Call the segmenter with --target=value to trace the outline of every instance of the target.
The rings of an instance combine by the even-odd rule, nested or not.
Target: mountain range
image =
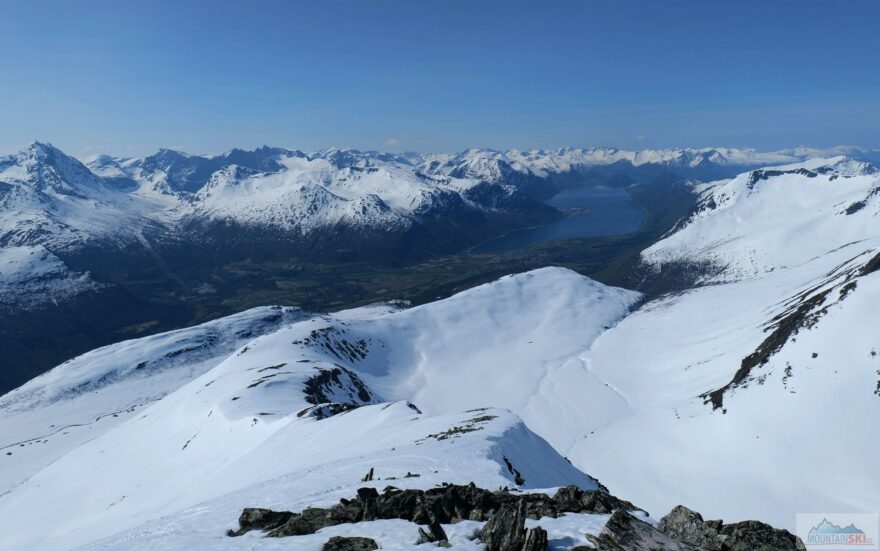
[[[606,285],[564,268],[548,267],[508,276],[423,305],[389,302],[322,314],[281,306],[261,307],[185,329],[119,342],[76,357],[0,397],[1,452],[0,515],[19,528],[0,536],[6,547],[58,549],[317,548],[332,535],[370,536],[388,549],[415,547],[417,528],[406,519],[346,522],[286,541],[251,532],[236,538],[225,536],[244,506],[305,511],[350,498],[361,487],[429,488],[448,483],[552,492],[563,485],[616,494],[658,517],[680,503],[728,520],[759,519],[789,528],[802,510],[873,511],[880,509],[876,452],[880,443],[873,421],[880,412],[880,345],[872,322],[880,295],[880,173],[871,163],[846,156],[813,158],[813,152],[673,151],[630,154],[608,150],[565,150],[547,153],[469,151],[457,156],[381,155],[331,149],[318,155],[262,150],[234,153],[252,166],[224,166],[213,157],[188,158],[188,169],[144,169],[147,160],[101,159],[102,171],[64,158],[56,170],[34,169],[19,181],[66,204],[135,196],[133,213],[152,200],[164,232],[185,219],[255,221],[296,236],[322,230],[324,221],[370,220],[389,233],[423,220],[413,207],[436,195],[457,196],[468,212],[491,213],[539,203],[542,188],[570,185],[570,168],[603,180],[655,178],[661,166],[687,177],[693,208],[661,237],[641,249],[628,277],[641,291]],[[608,536],[615,516],[578,513],[541,519],[553,549],[569,549]],[[26,258],[88,241],[81,233],[60,231],[47,222],[47,231],[13,248],[31,247]],[[344,201],[284,218],[288,203],[319,187]],[[478,549],[479,519],[442,524],[455,548]],[[356,209],[358,216],[339,206],[373,194],[388,210]],[[684,166],[706,168],[740,173],[702,182]],[[84,273],[62,273],[59,280],[101,286]],[[680,539],[661,548],[692,549],[702,545]],[[18,273],[34,270],[18,255]],[[62,269],[50,256],[38,262]]]

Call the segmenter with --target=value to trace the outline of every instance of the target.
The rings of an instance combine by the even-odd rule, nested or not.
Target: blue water
[[[546,225],[538,227],[518,230],[481,244],[471,250],[475,253],[502,253],[519,251],[542,242],[559,239],[617,235],[629,233],[637,229],[643,220],[643,212],[632,204],[628,193],[625,189],[597,186],[566,190],[549,199],[546,203],[567,213],[566,217]]]

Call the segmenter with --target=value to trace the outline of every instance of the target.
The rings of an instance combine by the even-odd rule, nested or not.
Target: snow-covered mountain
[[[478,175],[457,177],[426,175],[406,157],[345,150],[326,150],[310,155],[295,151],[265,147],[252,151],[234,150],[218,156],[195,156],[169,150],[141,159],[123,159],[99,155],[86,160],[88,167],[52,146],[35,142],[23,151],[0,159],[0,245],[41,246],[68,250],[97,243],[123,246],[144,238],[144,233],[185,233],[179,228],[197,223],[235,223],[250,227],[306,233],[339,226],[379,232],[406,230],[425,217],[458,219],[462,212],[485,213],[521,208],[527,201],[512,181],[480,179]]]
[[[664,502],[670,493],[712,515],[741,516],[740,505],[760,495],[762,518],[789,526],[796,512],[804,510],[874,511],[880,508],[880,468],[872,453],[880,444],[873,422],[880,413],[880,343],[871,318],[880,298],[880,230],[878,226],[880,174],[869,165],[838,157],[745,173],[732,179],[698,186],[701,198],[699,210],[668,236],[644,251],[641,258],[655,278],[690,270],[696,288],[650,302],[599,337],[586,357],[596,374],[626,397],[631,409],[607,428],[581,441],[568,457],[589,459],[591,472],[626,495],[634,491],[648,508]],[[646,452],[667,467],[662,476],[643,470],[640,456]]]
[[[0,247],[0,309],[28,310],[49,303],[66,300],[77,295],[101,289],[101,285],[93,280],[88,273],[75,273],[56,256],[42,246]]]
[[[707,272],[699,279],[702,284],[761,276],[776,270],[796,267],[842,247],[869,249],[877,244],[864,241],[878,235],[877,218],[880,213],[880,173],[871,165],[840,156],[748,172],[729,180],[695,186],[700,198],[696,212],[671,235],[643,252],[642,259],[656,270],[673,263],[687,263],[702,267]]]
[[[861,258],[840,268],[849,280],[825,282],[829,293],[797,268],[750,280],[711,286],[640,305],[640,294],[604,286],[564,269],[550,268],[508,277],[435,303],[407,309],[380,305],[322,316],[274,306],[193,328],[110,346],[70,361],[0,399],[4,460],[0,513],[26,528],[34,508],[64,521],[3,535],[9,545],[51,549],[178,548],[187,546],[251,548],[257,536],[232,540],[221,535],[244,505],[290,509],[326,505],[353,494],[367,471],[376,470],[373,485],[422,488],[445,482],[542,488],[574,484],[586,489],[599,487],[591,472],[612,491],[661,514],[680,501],[734,521],[755,516],[789,527],[805,503],[819,508],[865,510],[877,506],[874,416],[877,361],[866,347],[875,335],[865,324],[880,292],[876,260]],[[717,408],[710,393],[740,373],[739,360],[759,345],[771,323],[800,332],[726,391]],[[368,525],[340,532],[371,535],[394,546],[407,542],[408,525]],[[779,294],[803,290],[829,297],[828,305],[799,298],[825,311],[818,316]],[[608,517],[574,518],[577,539],[601,529]],[[821,272],[847,256],[840,250],[816,264]],[[315,550],[333,531],[297,541]],[[846,460],[836,445],[842,427],[846,427]],[[864,493],[837,492],[838,487],[863,488]]]
[[[248,549],[254,538],[230,540],[221,535],[244,505],[292,507],[330,503],[362,486],[361,478],[373,468],[378,479],[369,485],[428,488],[440,482],[533,488],[576,485],[584,489],[599,489],[599,482],[577,470],[533,430],[539,425],[565,446],[569,435],[551,431],[553,418],[569,427],[586,421],[573,408],[585,396],[571,391],[575,385],[590,387],[592,375],[572,357],[629,310],[639,297],[636,293],[605,287],[567,270],[549,269],[508,277],[433,304],[405,310],[379,305],[330,315],[310,315],[282,307],[258,309],[198,327],[109,346],[68,362],[0,398],[2,449],[0,512],[20,529],[0,535],[4,548],[66,549],[89,543],[89,548],[176,548],[186,546],[198,532],[197,546],[221,545]],[[50,526],[31,524],[33,507],[59,520]],[[521,411],[528,425],[507,409],[484,408],[487,400]],[[608,400],[601,388],[595,388],[593,400]],[[593,523],[600,529],[607,515]]]
[[[116,158],[105,155],[90,156],[83,164],[50,145],[36,142],[21,152],[0,159],[0,245],[40,245],[67,249],[98,241],[129,243],[162,228],[165,233],[190,222],[218,222],[307,233],[322,228],[340,226],[401,232],[425,217],[455,217],[467,212],[516,212],[528,208],[528,197],[545,198],[554,191],[547,177],[608,166],[657,167],[680,171],[683,177],[699,177],[703,168],[730,170],[803,161],[822,154],[824,150],[800,149],[768,153],[728,148],[680,149],[632,152],[605,148],[516,151],[468,150],[455,155],[421,154],[398,155],[343,149],[328,149],[309,154],[288,149],[264,147],[251,151],[235,149],[220,155],[198,156],[165,149],[146,158]],[[841,147],[834,150],[870,158],[873,151]]]
[[[67,249],[99,241],[116,245],[129,239],[133,228],[141,228],[150,223],[150,218],[160,206],[153,202],[142,200],[118,187],[115,180],[107,180],[96,175],[80,162],[48,144],[34,143],[20,153],[0,159],[0,246],[35,246],[44,245],[59,249]]]
[[[371,468],[378,474],[374,486],[427,487],[444,482],[545,488],[571,484],[596,489],[600,480],[610,490],[659,516],[680,502],[727,521],[757,517],[788,528],[802,510],[875,511],[880,507],[880,467],[875,459],[880,440],[873,423],[880,411],[880,345],[872,322],[880,296],[879,172],[870,165],[841,156],[748,171],[734,178],[695,185],[699,207],[663,239],[643,251],[641,271],[650,279],[688,272],[693,288],[650,300],[639,293],[605,286],[558,267],[503,278],[440,301],[404,310],[389,304],[321,315],[277,307],[254,310],[193,328],[113,345],[76,358],[0,398],[2,453],[0,515],[22,529],[0,536],[4,546],[62,549],[83,545],[88,549],[270,546],[254,534],[231,540],[221,535],[244,506],[298,510],[351,496]],[[380,190],[394,168],[352,152],[331,151],[320,157],[289,155],[281,172],[229,167],[196,193],[258,197],[323,173],[321,189],[345,199],[356,188]],[[468,180],[452,175],[450,158],[419,171],[452,189]],[[360,527],[405,549],[405,524]],[[380,198],[391,212],[419,194],[400,193]],[[608,518],[579,519],[595,533]],[[418,165],[410,157],[393,159],[395,170]],[[320,538],[296,540],[316,550],[330,532]],[[33,510],[57,522],[34,524]],[[494,168],[517,166],[495,156]]]

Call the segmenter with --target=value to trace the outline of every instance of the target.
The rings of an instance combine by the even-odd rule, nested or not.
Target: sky
[[[610,146],[630,149],[713,146],[752,147],[767,150],[806,145],[820,147],[842,144],[880,147],[880,0],[712,0],[481,1],[477,0],[324,1],[0,0],[0,152],[12,152],[35,140],[50,142],[71,154],[146,155],[164,146],[200,154],[268,144],[310,151],[331,146],[392,151],[456,151],[474,146],[500,149]]]

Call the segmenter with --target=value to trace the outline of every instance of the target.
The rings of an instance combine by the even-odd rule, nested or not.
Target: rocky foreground
[[[478,535],[488,551],[549,551],[547,532],[540,527],[525,529],[525,519],[556,518],[567,513],[610,514],[605,526],[597,536],[586,534],[584,544],[572,547],[572,551],[598,550],[619,551],[669,550],[676,551],[700,550],[709,551],[784,551],[804,549],[802,542],[790,532],[756,521],[748,521],[726,524],[719,520],[704,521],[700,514],[681,506],[676,507],[655,526],[649,522],[646,512],[601,490],[584,491],[574,486],[561,488],[552,496],[540,493],[525,494],[508,488],[492,491],[469,485],[445,485],[427,490],[408,489],[404,491],[388,485],[381,494],[374,488],[360,488],[353,499],[342,499],[339,504],[326,508],[307,508],[298,513],[257,508],[245,508],[239,519],[239,529],[226,532],[232,538],[254,530],[263,530],[268,537],[283,537],[313,534],[323,528],[342,524],[387,519],[404,519],[420,525],[413,535],[414,544],[433,543],[443,547],[451,547],[442,525],[467,520],[485,522]],[[367,551],[380,548],[373,539],[360,537],[332,537],[323,546],[323,551]]]

